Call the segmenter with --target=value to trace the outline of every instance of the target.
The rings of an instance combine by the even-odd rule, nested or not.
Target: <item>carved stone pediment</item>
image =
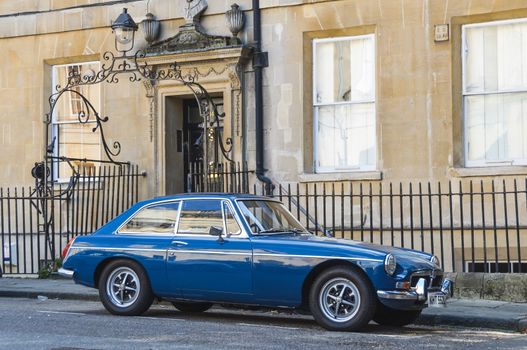
[[[164,54],[193,51],[200,51],[214,49],[240,46],[242,44],[240,39],[236,37],[230,37],[210,35],[205,33],[197,26],[193,24],[188,24],[181,27],[179,32],[175,36],[153,44],[146,49],[147,54]]]

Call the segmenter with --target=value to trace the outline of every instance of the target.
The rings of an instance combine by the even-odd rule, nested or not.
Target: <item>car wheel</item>
[[[381,304],[377,305],[377,310],[373,318],[374,321],[380,325],[391,326],[403,326],[414,323],[414,322],[420,315],[422,310],[398,310],[387,307]]]
[[[142,314],[149,308],[153,301],[154,297],[145,271],[140,265],[132,261],[124,260],[118,260],[112,262],[105,267],[100,277],[99,284],[99,296],[105,308],[112,314],[129,316]]]
[[[206,311],[211,308],[213,304],[212,303],[200,302],[173,302],[174,307],[178,309],[179,311],[187,313],[198,313]]]
[[[376,304],[376,300],[373,289],[369,280],[361,273],[352,269],[344,267],[336,267],[327,270],[320,274],[315,280],[310,291],[310,309],[316,321],[323,327],[329,330],[338,331],[355,331],[359,330],[369,323],[375,312]]]

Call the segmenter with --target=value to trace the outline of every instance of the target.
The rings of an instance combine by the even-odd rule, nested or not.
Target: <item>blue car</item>
[[[278,200],[250,195],[210,194],[189,194],[158,198],[138,203],[91,235],[78,237],[65,249],[63,265],[59,272],[63,276],[73,278],[76,283],[99,289],[100,300],[110,313],[118,315],[140,315],[148,309],[155,298],[168,300],[181,312],[204,312],[215,303],[286,308],[307,309],[321,326],[330,330],[359,330],[372,320],[383,325],[402,326],[413,322],[427,305],[444,305],[452,290],[451,282],[443,279],[443,273],[435,256],[421,252],[348,240],[318,237],[308,232]]]

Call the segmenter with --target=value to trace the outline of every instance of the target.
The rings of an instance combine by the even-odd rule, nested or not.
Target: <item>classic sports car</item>
[[[348,240],[318,237],[308,232],[279,201],[265,197],[231,194],[189,194],[159,198],[138,203],[91,235],[78,237],[65,248],[63,266],[59,272],[63,276],[72,277],[76,283],[99,289],[100,298],[105,308],[111,313],[119,315],[139,315],[147,310],[155,298],[167,300],[182,312],[204,312],[215,303],[308,309],[320,325],[330,330],[358,330],[372,320],[382,325],[405,325],[414,321],[428,304],[444,304],[451,293],[451,281],[445,280],[437,258],[427,253]]]

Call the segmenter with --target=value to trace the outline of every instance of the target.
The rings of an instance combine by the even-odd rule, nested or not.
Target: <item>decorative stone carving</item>
[[[243,29],[245,22],[245,17],[243,12],[236,3],[231,6],[231,10],[229,10],[225,13],[226,23],[233,36],[233,37],[237,37],[238,33]]]
[[[234,47],[242,45],[240,38],[235,37],[231,37],[212,35],[206,33],[202,28],[199,22],[201,15],[207,8],[207,2],[204,0],[187,0],[187,7],[185,12],[185,16],[187,23],[179,28],[179,32],[174,36],[165,40],[152,44],[146,49],[147,54],[165,54],[208,50],[213,49]]]
[[[231,87],[231,89],[235,90],[239,90],[241,87],[241,76],[240,65],[238,64],[232,64],[227,67],[228,69],[228,75]]]
[[[159,34],[160,25],[159,21],[155,19],[153,14],[149,13],[146,14],[146,19],[144,20],[139,24],[140,28],[144,35],[146,41],[150,44],[156,40]]]
[[[185,9],[185,15],[184,15],[187,22],[188,23],[198,24],[200,20],[201,14],[207,9],[208,5],[207,1],[205,0],[186,0],[187,2],[187,6]]]

